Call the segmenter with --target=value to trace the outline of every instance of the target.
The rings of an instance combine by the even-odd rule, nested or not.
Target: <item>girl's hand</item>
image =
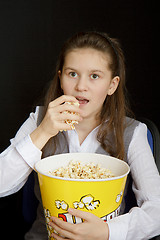
[[[56,217],[51,217],[51,222],[48,224],[59,234],[53,233],[52,232],[52,237],[53,237],[58,240],[68,239],[69,240],[108,240],[109,238],[109,231],[108,224],[101,219],[91,213],[89,213],[74,209],[67,209],[70,214],[80,218],[84,219],[84,223],[74,224],[70,223],[62,221],[62,220]]]
[[[65,102],[78,102],[78,101],[75,97],[71,96],[64,95],[62,96],[51,102],[50,102],[45,116],[40,126],[46,134],[47,134],[51,137],[55,136],[61,130],[71,130],[71,127],[69,126],[65,123],[64,122],[66,119],[71,120],[81,121],[81,117],[79,116],[80,112],[79,106],[65,104]],[[75,115],[67,113],[64,114],[65,111],[68,111],[77,113],[79,115]]]
[[[78,101],[75,97],[71,96],[64,95],[49,103],[49,105],[45,116],[41,123],[36,130],[32,132],[30,136],[31,136],[32,142],[41,150],[50,138],[56,135],[57,135],[60,130],[71,130],[71,126],[67,125],[64,121],[67,119],[70,120],[81,121],[82,119],[80,116],[80,109],[78,105],[73,105],[65,104],[65,102],[78,102]],[[68,111],[77,113],[78,114],[63,113],[66,111]]]

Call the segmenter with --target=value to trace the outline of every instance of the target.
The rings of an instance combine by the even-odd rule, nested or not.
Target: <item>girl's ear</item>
[[[59,80],[61,77],[61,71],[59,69],[58,74]]]
[[[116,90],[119,84],[120,78],[121,77],[118,76],[114,77],[111,81],[108,92],[108,95],[112,95]]]

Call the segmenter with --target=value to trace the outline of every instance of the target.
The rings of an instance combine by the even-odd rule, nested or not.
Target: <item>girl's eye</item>
[[[77,73],[75,72],[70,72],[69,75],[74,78],[77,77]]]
[[[91,77],[91,79],[95,80],[99,78],[100,77],[96,74],[92,74]]]

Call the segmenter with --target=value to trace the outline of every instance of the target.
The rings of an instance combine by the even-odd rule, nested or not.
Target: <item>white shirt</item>
[[[130,240],[149,239],[156,235],[160,235],[160,177],[151,151],[147,139],[147,127],[141,123],[135,129],[128,151],[128,163],[130,167],[134,184],[133,188],[137,199],[138,207],[132,208],[129,213],[116,217],[108,222],[110,235],[110,240]],[[37,126],[37,120],[39,108],[37,107],[35,113],[31,113],[29,117],[19,130],[16,135],[11,141],[11,145],[6,150],[0,154],[0,197],[6,196],[16,192],[24,185],[36,162],[41,159],[42,152],[33,144],[29,135]],[[97,127],[91,132],[80,146],[76,131],[68,131],[67,136],[69,144],[69,152],[95,152],[99,145],[98,141],[96,139]]]
[[[99,127],[98,125],[91,133],[90,133],[82,143],[80,146],[79,139],[78,135],[76,131],[77,130],[71,130],[66,132],[67,139],[69,146],[69,151],[70,153],[79,152],[83,152],[94,153],[100,145],[100,141],[99,143],[96,138]]]

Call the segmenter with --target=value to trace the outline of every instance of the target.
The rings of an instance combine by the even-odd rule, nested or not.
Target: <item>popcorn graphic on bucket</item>
[[[75,224],[78,223],[83,222],[83,219],[78,218],[71,215],[67,211],[69,207],[77,209],[84,211],[91,212],[105,221],[115,217],[119,214],[124,190],[127,177],[130,170],[128,164],[121,160],[105,155],[93,153],[67,153],[65,154],[61,154],[48,157],[43,159],[36,164],[35,168],[38,173],[39,182],[44,210],[44,212],[46,219],[46,224],[50,221],[50,216],[55,216],[62,219],[64,221],[70,222]],[[70,161],[79,161],[83,163],[90,163],[101,164],[102,167],[110,170],[114,175],[114,177],[107,178],[101,179],[74,179],[55,176],[52,176],[49,172],[57,169],[61,167],[66,167]],[[47,224],[47,227],[49,239],[53,229]]]

